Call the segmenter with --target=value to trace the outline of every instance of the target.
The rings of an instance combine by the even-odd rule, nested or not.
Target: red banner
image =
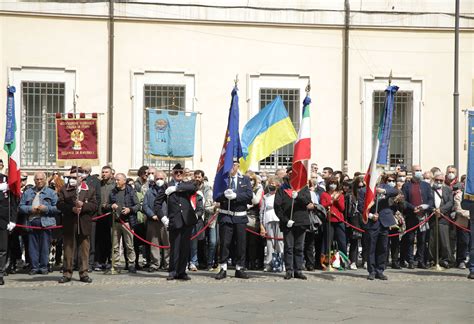
[[[88,162],[92,164],[98,163],[98,135],[97,118],[88,119],[84,118],[77,118],[59,119],[56,119],[57,145],[57,149],[56,153],[58,163],[71,162],[77,163]]]

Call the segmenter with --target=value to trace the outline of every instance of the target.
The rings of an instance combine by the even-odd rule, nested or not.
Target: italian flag
[[[294,147],[294,153],[292,165],[292,172],[290,180],[290,184],[293,190],[299,191],[307,185],[308,177],[308,161],[311,157],[311,147],[310,124],[310,106],[311,100],[309,96],[306,96],[303,102],[303,111],[302,118],[297,140]]]
[[[10,191],[16,196],[20,197],[21,193],[20,188],[21,187],[20,172],[18,164],[14,156],[14,154],[16,147],[16,124],[15,115],[14,94],[16,90],[14,86],[10,86],[8,89],[7,99],[6,122],[6,128],[4,148],[8,155],[8,183]]]

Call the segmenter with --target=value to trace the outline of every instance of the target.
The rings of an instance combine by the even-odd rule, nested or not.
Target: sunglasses
[[[442,179],[435,179],[434,182],[438,183],[442,183],[445,181]]]
[[[174,173],[172,174],[182,174],[185,172],[182,170],[177,170],[172,172]]]

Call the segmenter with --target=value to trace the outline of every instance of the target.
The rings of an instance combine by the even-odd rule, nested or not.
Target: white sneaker
[[[191,263],[189,267],[189,270],[194,272],[198,271],[197,267],[193,264]]]
[[[350,264],[350,269],[353,270],[357,270],[357,266],[355,262],[354,262]]]

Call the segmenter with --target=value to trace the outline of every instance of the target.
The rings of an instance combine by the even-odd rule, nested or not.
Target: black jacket
[[[220,208],[224,210],[230,209],[230,211],[235,212],[247,212],[247,205],[250,205],[252,203],[253,193],[251,184],[249,179],[247,176],[243,176],[239,174],[237,178],[236,191],[236,199],[230,200],[230,205],[228,200],[223,193],[215,201],[220,203]],[[225,214],[220,213],[218,219],[219,223],[246,224],[248,223],[248,216],[232,216]],[[229,183],[229,179],[227,177],[225,181],[227,188]]]
[[[117,211],[117,215],[124,221],[129,223],[132,228],[137,225],[137,213],[141,208],[141,206],[136,193],[134,189],[130,185],[126,185],[124,199],[124,206],[119,206],[119,209]],[[111,192],[110,195],[108,208],[112,208],[110,206],[118,202],[116,197],[119,190],[117,187],[114,187]],[[120,213],[122,207],[126,207],[132,209],[128,215],[124,215]]]
[[[197,190],[197,187],[194,182],[182,182],[177,185],[176,191],[168,196],[165,193],[167,187],[175,185],[174,181],[172,181],[163,187],[164,190],[160,190],[157,195],[154,204],[154,210],[156,215],[161,218],[165,216],[161,206],[166,202],[168,207],[169,229],[180,229],[186,226],[191,226],[197,224],[197,219],[195,211],[191,203],[191,196],[195,194]]]
[[[440,211],[444,216],[450,217],[451,211],[453,210],[454,204],[454,198],[453,193],[449,186],[442,185],[442,189]],[[445,218],[441,217],[440,219],[439,217],[439,223],[442,224],[448,225],[449,223]],[[438,194],[433,187],[433,193],[434,201],[436,201],[436,196],[437,198]],[[429,223],[433,223],[435,220],[433,217]]]
[[[310,224],[309,213],[307,209],[307,205],[312,202],[310,192],[308,187],[305,187],[301,190],[300,190],[296,199],[294,199],[293,211],[293,215],[292,220],[295,222],[292,227],[299,226],[309,226]],[[283,188],[279,188],[275,195],[274,206],[275,212],[280,221],[279,223],[282,230],[287,228],[287,224],[290,219],[292,202],[292,198],[285,192]]]
[[[8,223],[11,222],[16,223],[18,210],[18,202],[16,198],[10,191],[0,192],[0,230],[6,230]]]

